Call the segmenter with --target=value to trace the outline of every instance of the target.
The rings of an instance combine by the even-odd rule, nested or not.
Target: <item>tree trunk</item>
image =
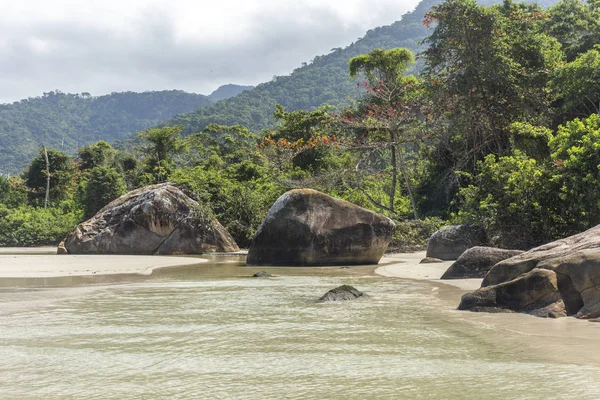
[[[392,213],[395,213],[395,207],[394,209],[395,200],[395,196],[397,185],[397,174],[398,176],[397,159],[396,136],[394,132],[391,132],[392,146],[391,145],[392,169],[392,187],[390,193],[390,204],[389,208]]]
[[[406,184],[414,215],[415,220],[419,220],[419,217],[417,212],[416,203],[413,194],[412,189],[408,175],[406,171],[406,170],[403,157],[401,151],[399,152],[400,168],[402,173]]]
[[[46,188],[44,204],[44,208],[47,208],[49,200],[50,180],[50,169],[48,155],[47,150],[45,144],[43,144],[43,148],[46,166]]]

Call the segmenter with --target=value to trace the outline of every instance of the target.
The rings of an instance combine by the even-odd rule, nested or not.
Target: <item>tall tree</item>
[[[380,208],[393,214],[396,213],[396,199],[400,174],[404,180],[407,189],[415,219],[418,219],[417,209],[403,151],[405,145],[416,141],[415,129],[420,123],[417,96],[421,82],[414,77],[404,77],[405,72],[414,62],[414,56],[408,49],[397,48],[388,50],[377,49],[368,54],[353,57],[349,62],[350,77],[357,77],[363,72],[368,81],[362,84],[368,91],[356,109],[345,115],[340,121],[340,126],[362,136],[358,141],[359,146],[369,149],[371,154],[375,151],[389,152],[391,169],[391,184],[388,195],[388,206],[369,196],[370,200]]]

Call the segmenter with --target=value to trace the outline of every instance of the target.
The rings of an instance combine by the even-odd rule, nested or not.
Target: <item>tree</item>
[[[387,206],[369,196],[371,202],[381,209],[396,214],[396,196],[398,184],[398,178],[401,173],[406,185],[415,219],[418,219],[416,203],[411,185],[403,150],[404,145],[416,142],[415,129],[420,123],[418,116],[419,109],[417,100],[420,82],[416,77],[404,77],[405,72],[414,62],[414,56],[408,49],[398,48],[387,50],[377,49],[368,54],[359,55],[349,60],[350,77],[355,77],[363,72],[369,81],[363,84],[368,90],[358,107],[340,118],[338,124],[342,129],[352,131],[360,137],[357,144],[372,153],[383,150],[389,150],[391,170],[391,186],[389,190],[389,202]],[[356,169],[361,165],[360,160]]]
[[[185,141],[180,138],[180,134],[183,129],[182,125],[173,127],[155,128],[146,130],[137,136],[145,142],[142,146],[142,150],[146,157],[146,172],[154,182],[161,182],[166,180],[174,167],[173,156],[183,151],[187,147]]]
[[[552,70],[562,65],[563,57],[558,41],[544,32],[546,16],[537,5],[517,4],[507,0],[501,5],[486,7],[480,6],[473,0],[449,0],[433,8],[424,20],[426,25],[436,23],[433,33],[426,41],[430,46],[425,52],[425,76],[429,97],[435,105],[432,116],[443,133],[440,137],[438,160],[446,163],[446,169],[474,172],[478,160],[482,160],[487,154],[505,155],[510,153],[511,147],[509,126],[514,122],[523,122],[543,127],[551,122],[550,107],[552,97],[547,85]]]
[[[574,118],[585,118],[593,114],[600,114],[600,45],[580,55],[573,61],[565,65],[565,67],[555,71],[552,87],[556,95],[561,108],[561,112],[558,119],[561,124]]]
[[[87,183],[85,187],[84,208],[86,217],[91,217],[99,210],[111,201],[124,194],[127,190],[124,178],[116,169],[104,166],[101,166],[90,169],[87,175]]]
[[[80,170],[88,170],[96,167],[105,166],[113,166],[116,159],[116,152],[111,145],[104,141],[99,141],[91,145],[86,146],[78,150],[78,153],[81,164],[80,165]]]
[[[53,149],[48,149],[47,154],[49,163],[50,177],[50,185],[49,196],[51,201],[60,201],[68,198],[73,194],[76,184],[76,165],[69,155]],[[34,200],[38,200],[42,199],[46,191],[47,177],[45,156],[44,152],[41,148],[38,156],[34,158],[28,168],[24,173],[25,184],[29,188],[31,196]]]

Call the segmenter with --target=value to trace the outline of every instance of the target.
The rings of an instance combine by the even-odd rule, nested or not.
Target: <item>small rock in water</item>
[[[365,295],[364,293],[349,285],[343,285],[329,291],[318,300],[322,302],[329,301],[337,301],[352,300]]]
[[[426,257],[420,261],[420,264],[433,263],[439,263],[443,262],[441,259],[437,258],[430,257]]]
[[[252,277],[262,278],[267,277],[273,277],[273,275],[265,271],[262,271],[255,273]]]

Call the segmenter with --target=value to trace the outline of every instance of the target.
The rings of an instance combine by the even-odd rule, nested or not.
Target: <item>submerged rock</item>
[[[273,277],[273,275],[265,271],[261,271],[256,273],[251,277],[260,278],[269,277]]]
[[[512,281],[535,269],[552,271],[556,275],[558,292],[568,315],[576,315],[580,318],[592,319],[600,317],[600,225],[582,233],[543,245],[498,263],[494,265],[485,277],[482,284],[482,288],[494,288],[506,282]],[[526,292],[532,290],[524,285],[517,290]]]
[[[458,309],[463,310],[494,312],[502,312],[509,311],[529,313],[541,317],[562,317],[567,315],[564,303],[559,292],[557,275],[552,271],[541,269],[535,269],[513,280],[489,287],[484,287],[462,296]]]
[[[457,260],[463,252],[472,247],[477,246],[485,246],[488,242],[486,233],[484,228],[479,226],[461,225],[450,225],[442,228],[432,235],[428,242],[426,257],[438,258],[442,260]]]
[[[365,296],[363,292],[361,292],[352,286],[348,285],[343,285],[329,291],[318,300],[322,302],[333,301],[340,301],[351,300],[355,299],[359,297]]]
[[[479,246],[475,246],[465,251],[448,269],[442,276],[441,279],[456,279],[479,278],[483,278],[496,263],[523,253],[521,250],[509,250]]]
[[[420,264],[438,263],[444,262],[443,261],[443,260],[436,258],[430,257],[426,257],[420,261]]]
[[[118,198],[100,210],[95,216],[79,225],[65,238],[65,246],[70,254],[198,254],[214,251],[224,252],[239,251],[238,246],[223,226],[213,217],[211,212],[173,185],[166,183],[146,187],[132,191]]]
[[[247,258],[247,265],[267,265],[300,266],[377,264],[384,253],[391,239],[395,225],[390,219],[345,201],[336,199],[318,191],[306,189],[288,191],[274,203],[256,234],[249,250]]]

